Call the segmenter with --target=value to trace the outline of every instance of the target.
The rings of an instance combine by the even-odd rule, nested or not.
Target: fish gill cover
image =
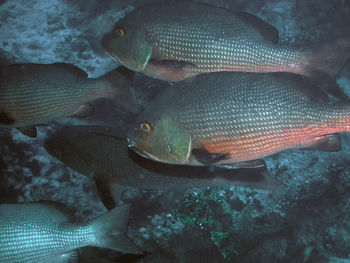
[[[350,135],[342,134],[342,150],[334,153],[311,151],[287,151],[264,159],[270,175],[284,183],[285,190],[271,191],[229,186],[182,190],[150,191],[128,188],[122,197],[122,202],[132,204],[128,236],[147,253],[142,257],[121,256],[119,253],[97,249],[84,249],[80,251],[82,262],[110,262],[314,262],[329,263],[350,262],[350,180],[349,165]],[[90,77],[99,77],[119,65],[106,54],[100,44],[103,35],[110,31],[116,22],[134,9],[154,1],[129,0],[123,1],[60,1],[19,0],[15,1],[0,1],[0,61],[5,64],[24,63],[40,63],[44,64],[62,62],[73,64],[87,72]],[[126,129],[136,117],[115,108],[111,102],[99,102],[96,113],[87,119],[64,118],[47,126],[39,126],[37,140],[26,137],[16,130],[5,128],[0,130],[0,194],[1,203],[29,202],[46,199],[64,203],[74,210],[77,218],[86,220],[91,219],[106,212],[98,194],[93,180],[69,168],[49,155],[42,145],[45,138],[64,125],[96,124],[113,125]],[[341,0],[321,1],[274,0],[232,1],[207,0],[202,2],[234,10],[245,11],[257,16],[278,29],[280,43],[297,47],[309,46],[313,43],[330,43],[340,37],[345,37],[350,28],[350,2]],[[147,100],[146,92],[165,84],[137,73],[132,87],[143,91],[139,99],[142,108]],[[337,77],[338,84],[350,96],[350,68],[347,64]]]

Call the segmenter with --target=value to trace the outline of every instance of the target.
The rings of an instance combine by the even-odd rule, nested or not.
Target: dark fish
[[[5,263],[43,263],[52,262],[59,263],[78,262],[78,255],[76,249],[87,246],[94,246],[116,250],[122,252],[140,254],[141,252],[126,236],[125,234],[129,217],[129,206],[124,206],[118,207],[90,222],[84,223],[75,223],[71,222],[71,216],[63,205],[46,201],[44,202],[22,204],[4,204],[0,205],[0,262]]]
[[[0,69],[0,127],[16,127],[22,130],[26,134],[34,138],[36,134],[35,125],[49,122],[64,116],[81,115],[87,115],[90,110],[89,102],[99,98],[115,98],[115,101],[124,107],[131,110],[136,106],[132,92],[129,88],[131,78],[118,69],[96,79],[92,79],[88,78],[86,73],[73,65],[60,63],[46,65],[38,64],[19,64],[2,67]]]
[[[187,188],[213,186],[234,185],[269,189],[273,189],[283,186],[278,181],[268,176],[265,172],[259,171],[240,170],[236,171],[226,169],[203,167],[194,167],[171,165],[157,163],[141,157],[128,149],[127,142],[119,138],[106,134],[90,132],[88,127],[84,128],[68,128],[49,138],[45,142],[45,147],[50,154],[61,161],[66,165],[83,174],[97,178],[101,182],[123,186],[130,186],[145,189]]]
[[[132,70],[142,72],[148,76],[171,81],[179,81],[192,76],[203,73],[225,71],[256,72],[262,73],[271,72],[291,72],[311,77],[317,84],[330,83],[329,91],[334,95],[344,99],[349,99],[337,85],[333,77],[345,63],[350,54],[350,40],[337,40],[319,47],[314,46],[310,48],[296,49],[278,44],[278,34],[277,30],[257,17],[247,13],[228,10],[203,3],[199,3],[180,1],[152,4],[135,10],[119,21],[113,30],[103,38],[102,44],[107,53],[122,64]]]
[[[138,118],[135,125],[130,130],[128,138],[131,147],[140,154],[151,159],[166,163],[200,165],[229,165],[233,167],[258,167],[264,164],[258,159],[289,149],[315,149],[327,151],[340,151],[340,144],[338,132],[350,132],[350,105],[343,103],[332,103],[328,102],[328,96],[302,76],[288,73],[278,73],[264,74],[224,72],[220,73],[204,74],[177,84],[175,88],[168,89],[159,96]]]

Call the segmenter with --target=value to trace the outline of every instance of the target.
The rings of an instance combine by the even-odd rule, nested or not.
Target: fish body
[[[99,98],[111,98],[116,97],[121,105],[127,105],[127,102],[131,102],[131,96],[128,90],[128,84],[131,80],[127,77],[116,71],[110,73],[100,78],[94,79],[89,79],[86,73],[73,65],[60,63],[46,65],[38,64],[19,64],[7,66],[0,68],[0,127],[14,127],[21,128],[49,122],[65,116],[80,115],[87,111],[89,107],[87,103]]]
[[[131,147],[141,155],[161,162],[194,165],[219,164],[235,164],[239,167],[260,166],[255,160],[289,149],[316,149],[332,151],[340,150],[339,137],[334,133],[350,131],[350,105],[345,103],[330,103],[327,95],[304,78],[294,74],[284,73],[261,74],[224,72],[220,73],[204,74],[182,82],[160,94],[138,118],[135,124],[130,130],[128,138]]]
[[[317,48],[296,49],[278,44],[278,34],[277,30],[260,19],[250,14],[242,12],[237,12],[213,6],[207,4],[182,1],[171,1],[171,2],[152,4],[135,10],[127,15],[117,23],[114,29],[103,38],[102,44],[107,53],[122,64],[130,69],[141,72],[149,76],[170,81],[179,81],[203,73],[226,71],[253,72],[263,73],[270,72],[290,72],[311,77],[316,80],[322,75],[334,75],[345,64],[350,52],[350,41],[333,41],[332,45],[327,45]]]
[[[0,205],[0,263],[36,263],[59,262],[59,263],[78,262],[72,259],[78,259],[76,249],[86,246],[96,246],[131,253],[140,253],[139,249],[124,235],[129,215],[129,206],[119,207],[92,221],[87,223],[72,223],[69,218],[65,209],[62,205],[45,201],[45,202],[22,204],[4,204]]]
[[[60,160],[66,165],[79,172],[86,175],[98,178],[108,184],[116,184],[120,186],[129,186],[144,189],[155,190],[159,189],[205,187],[211,186],[234,185],[268,189],[274,189],[280,187],[280,183],[263,173],[258,173],[246,171],[235,171],[224,169],[210,169],[207,167],[193,167],[163,164],[146,159],[129,150],[127,142],[124,140],[110,135],[88,131],[88,127],[84,132],[76,128],[71,128],[71,130],[61,131],[57,134],[48,138],[45,142],[45,147],[50,154]]]

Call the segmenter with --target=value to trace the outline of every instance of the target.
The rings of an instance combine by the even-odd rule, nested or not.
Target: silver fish
[[[65,207],[58,203],[44,201],[40,202],[23,204],[4,204],[0,205],[0,263],[46,263],[53,262],[57,263],[74,262],[78,262],[78,255],[76,249],[87,246],[94,246],[111,249],[123,252],[138,254],[142,252],[126,237],[125,233],[129,216],[129,206],[125,206],[117,207],[105,214],[87,223],[72,223]]]

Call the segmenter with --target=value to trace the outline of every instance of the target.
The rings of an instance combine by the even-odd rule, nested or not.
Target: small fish
[[[132,110],[134,106],[135,100],[129,86],[131,79],[122,69],[118,69],[96,79],[90,79],[84,71],[70,64],[58,63],[49,65],[37,64],[19,64],[1,67],[0,70],[0,127],[16,127],[30,137],[36,137],[36,131],[35,125],[46,123],[65,116],[81,116],[88,115],[91,110],[89,102],[99,98],[115,98],[115,101],[125,108]]]
[[[95,132],[93,127],[72,127],[67,128],[48,138],[45,142],[45,148],[50,154],[61,161],[66,165],[79,172],[97,179],[98,188],[102,187],[109,189],[108,185],[112,184],[116,184],[120,186],[128,186],[150,190],[176,188],[185,188],[231,185],[268,189],[272,190],[277,188],[281,188],[282,184],[265,173],[265,170],[256,171],[244,170],[232,170],[216,168],[212,169],[208,167],[194,167],[163,164],[146,159],[129,150],[127,142],[124,140],[110,135]],[[100,193],[106,191],[102,189],[98,189]]]
[[[78,262],[78,253],[76,249],[87,246],[94,246],[111,249],[121,252],[139,254],[142,252],[127,238],[125,234],[129,217],[129,212],[130,208],[127,205],[115,208],[107,213],[87,223],[73,223],[69,212],[62,204],[46,201],[39,201],[41,202],[17,204],[4,204],[0,205],[0,263],[43,263],[52,262],[59,263]]]
[[[205,165],[222,165],[234,168],[253,167],[259,167],[263,165],[261,158],[289,149],[316,149],[326,151],[340,151],[340,142],[338,132],[350,132],[350,103],[330,103],[327,95],[318,88],[314,86],[304,77],[288,73],[277,73],[263,74],[224,72],[220,73],[204,74],[182,82],[177,83],[176,88],[169,89],[162,93],[145,109],[129,132],[128,139],[131,148],[143,156],[161,162],[176,164]]]
[[[151,77],[169,81],[179,81],[203,73],[226,71],[253,72],[261,73],[274,72],[290,72],[310,77],[318,85],[328,82],[324,86],[333,95],[343,99],[349,99],[337,85],[334,77],[345,63],[350,54],[350,40],[336,40],[329,44],[307,48],[298,49],[278,44],[278,31],[272,26],[253,15],[242,12],[237,12],[203,3],[197,3],[185,1],[169,1],[165,3],[158,3],[145,6],[131,12],[118,22],[111,32],[105,35],[102,41],[102,45],[106,52],[116,60],[129,69],[143,73]]]

